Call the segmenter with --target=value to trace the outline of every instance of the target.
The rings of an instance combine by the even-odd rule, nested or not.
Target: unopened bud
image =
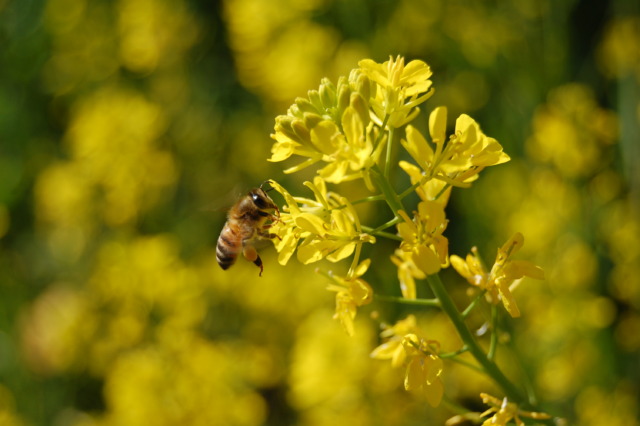
[[[350,106],[354,108],[354,109],[358,114],[361,120],[365,127],[368,125],[370,119],[369,114],[369,109],[368,104],[363,98],[361,94],[357,92],[353,92],[350,97]]]
[[[319,115],[315,113],[309,112],[308,112],[304,114],[304,122],[307,129],[313,129],[317,124],[323,120],[322,116]]]
[[[299,119],[295,119],[292,123],[292,129],[299,139],[306,142],[310,142],[310,133],[303,120]]]
[[[321,101],[325,110],[334,107],[336,102],[336,91],[334,86],[329,79],[323,77],[319,92]]]

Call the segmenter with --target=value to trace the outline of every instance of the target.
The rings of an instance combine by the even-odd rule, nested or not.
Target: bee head
[[[257,208],[261,210],[273,209],[277,209],[274,203],[268,195],[267,195],[266,191],[261,188],[257,188],[248,193],[251,199]]]

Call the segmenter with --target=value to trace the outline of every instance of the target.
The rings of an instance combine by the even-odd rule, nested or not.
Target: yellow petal
[[[439,379],[426,387],[424,392],[428,403],[433,407],[437,407],[440,403],[442,399],[444,391],[442,381]]]
[[[329,164],[322,169],[318,171],[318,174],[328,182],[333,183],[339,183],[346,179],[346,173],[349,165],[348,161],[336,161]]]
[[[460,135],[461,142],[465,143],[470,145],[478,141],[477,131],[479,131],[479,127],[475,121],[469,116],[465,114],[461,114],[456,120],[455,133]]]
[[[405,349],[404,348],[401,344],[398,344],[392,358],[391,359],[391,363],[392,367],[397,368],[403,365],[406,359],[407,354]]]
[[[295,235],[294,229],[289,228],[283,237],[282,235],[280,240],[274,240],[276,249],[278,252],[278,262],[282,265],[286,265],[288,261],[294,252],[297,246],[298,240]]]
[[[441,266],[440,261],[436,255],[430,247],[422,245],[414,249],[412,258],[416,266],[423,272],[428,275],[431,275],[436,273],[440,270]]]
[[[433,160],[434,153],[433,150],[421,133],[411,125],[406,127],[406,140],[402,139],[401,142],[403,146],[416,162],[425,170]]]
[[[376,359],[384,360],[393,358],[396,351],[400,343],[396,341],[391,341],[382,344],[377,347],[371,352],[370,357]]]
[[[297,258],[301,263],[306,264],[313,263],[322,259],[324,255],[320,247],[321,241],[315,239],[309,238],[303,241],[300,245],[297,250]]]
[[[450,255],[450,261],[452,266],[463,278],[470,279],[474,276],[471,273],[467,264],[463,259],[456,255]]]
[[[365,274],[369,267],[371,263],[371,259],[365,259],[356,267],[353,273],[354,276],[359,277]]]
[[[403,84],[408,85],[414,84],[426,81],[431,77],[432,73],[429,65],[424,62],[420,60],[413,60],[404,67],[404,70],[402,76],[402,80]]]
[[[326,259],[332,262],[337,262],[344,259],[348,257],[352,254],[356,247],[356,243],[354,242],[345,243],[344,241],[327,241],[323,243],[325,249],[325,253],[331,253],[326,256]]]
[[[499,249],[499,258],[501,255],[505,259],[514,254],[523,246],[524,242],[524,238],[522,234],[517,232]],[[498,261],[495,262],[498,263]]]
[[[324,235],[326,232],[325,226],[326,226],[325,222],[319,217],[313,214],[309,213],[301,213],[295,217],[294,220],[295,225],[301,229],[315,235]]]
[[[398,277],[400,284],[402,296],[406,299],[413,300],[417,297],[416,291],[416,287],[414,278],[408,265],[401,265],[398,269]]]
[[[359,147],[363,146],[364,136],[364,126],[356,110],[350,106],[345,109],[342,118],[342,123],[344,134],[346,137],[348,144],[352,146]]]
[[[437,356],[433,355],[429,355],[426,360],[425,367],[426,370],[425,375],[426,383],[429,385],[433,384],[436,380],[441,374],[443,369],[443,364],[442,359]]]
[[[271,149],[271,158],[268,159],[268,161],[275,162],[283,161],[293,155],[296,147],[301,145],[289,139],[287,139],[274,143]]]
[[[421,362],[420,361],[419,356],[414,356],[409,363],[406,370],[404,386],[405,386],[405,390],[411,390],[418,389],[424,385],[424,376]]]
[[[429,119],[429,132],[431,136],[433,143],[438,144],[442,144],[445,142],[446,138],[447,110],[446,107],[438,107],[430,114]]]
[[[349,288],[349,292],[356,306],[362,306],[371,302],[372,301],[373,291],[367,282],[359,278],[352,281]]]
[[[517,306],[512,294],[509,289],[509,287],[506,282],[499,282],[501,283],[496,283],[504,306],[508,313],[514,318],[520,317],[520,312]]]
[[[330,155],[334,153],[338,147],[337,140],[342,136],[336,124],[331,121],[325,120],[316,125],[311,131],[311,141],[316,148],[322,153]]]

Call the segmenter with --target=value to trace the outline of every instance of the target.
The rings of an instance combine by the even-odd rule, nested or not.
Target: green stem
[[[402,219],[399,217],[394,217],[394,218],[383,224],[375,228],[375,232],[381,231],[402,222]]]
[[[464,318],[462,319],[466,319],[473,309],[486,293],[486,290],[482,290],[467,307],[460,315]]]
[[[394,135],[394,128],[390,126],[388,132],[389,134],[387,143],[387,147],[385,161],[384,178],[389,179],[391,171],[391,162],[392,152],[394,144],[393,145]]]
[[[438,354],[439,357],[443,359],[453,358],[463,353],[468,351],[468,349],[466,345],[461,348],[453,352],[445,353]]]
[[[427,275],[427,280],[436,298],[440,301],[442,310],[448,315],[459,335],[470,352],[484,370],[503,390],[510,401],[518,403],[526,401],[520,389],[515,386],[503,373],[492,360],[488,359],[486,355],[475,339],[473,335],[465,323],[463,318],[450,297],[438,275]]]
[[[380,295],[374,294],[374,298],[379,301],[397,303],[413,305],[425,306],[436,307],[440,307],[440,302],[436,299],[408,299],[401,297],[390,296]]]
[[[395,234],[390,233],[377,230],[367,226],[362,226],[362,231],[363,231],[370,235],[383,237],[386,238],[397,241],[403,241],[401,237]]]
[[[401,201],[389,182],[382,174],[379,169],[377,165],[370,169],[372,178],[373,178],[376,184],[383,194],[385,201],[389,206],[393,212],[396,217],[401,217],[397,212],[401,210],[406,211]]]
[[[452,357],[454,358],[449,358],[448,361],[454,362],[458,364],[462,365],[468,368],[481,373],[485,373],[484,369],[476,365],[469,362],[458,357]]]
[[[413,193],[421,184],[420,182],[416,182],[416,183],[412,185],[407,189],[400,194],[399,193],[399,198],[402,199],[403,199],[407,196]]]
[[[491,315],[490,330],[491,334],[490,339],[490,346],[487,354],[487,358],[492,361],[494,360],[497,347],[498,340],[497,319],[497,306],[492,304],[491,307]]]
[[[383,201],[385,196],[381,194],[379,195],[370,196],[353,201],[350,203],[353,205],[369,202],[378,201]]]

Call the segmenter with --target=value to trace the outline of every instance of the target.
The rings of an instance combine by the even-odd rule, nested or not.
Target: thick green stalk
[[[393,212],[396,217],[400,217],[398,213],[401,210],[406,211],[401,201],[388,180],[382,174],[377,166],[375,166],[370,169],[371,176],[378,187],[383,194],[386,202],[389,206]]]
[[[449,316],[459,335],[470,352],[488,375],[493,378],[503,390],[510,401],[518,403],[526,402],[526,399],[522,392],[506,377],[493,361],[489,359],[468,328],[462,316],[454,304],[438,275],[427,276],[428,282],[437,299],[440,300],[442,310]]]

